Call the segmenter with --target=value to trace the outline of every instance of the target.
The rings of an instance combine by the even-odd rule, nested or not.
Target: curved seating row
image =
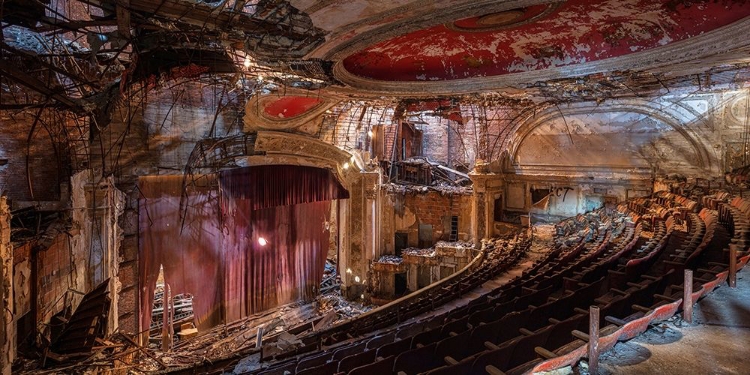
[[[600,313],[599,347],[605,350],[612,347],[618,340],[627,340],[644,331],[650,323],[671,317],[681,307],[681,268],[705,266],[696,270],[693,301],[713,289],[726,277],[723,263],[715,262],[726,258],[728,242],[744,244],[750,231],[747,226],[748,215],[739,208],[740,202],[716,202],[724,211],[703,210],[698,214],[680,204],[694,201],[661,194],[659,202],[644,200],[638,206],[668,207],[668,213],[685,213],[687,233],[676,230],[675,221],[670,215],[654,221],[652,238],[645,238],[639,214],[629,211],[621,204],[612,217],[602,216],[599,231],[588,230],[589,220],[576,220],[582,233],[580,242],[570,247],[558,246],[521,276],[460,308],[424,321],[411,324],[362,340],[354,340],[337,348],[269,368],[263,374],[363,374],[501,374],[517,374],[551,370],[575,363],[586,355],[588,332],[588,306],[599,305]],[[743,267],[750,257],[743,254],[740,263]],[[633,221],[615,220],[627,216]]]
[[[653,289],[658,293],[652,295],[651,301],[641,302],[631,305],[632,311],[619,317],[615,314],[603,313],[606,322],[611,323],[600,330],[598,344],[600,352],[610,349],[616,342],[631,339],[647,329],[649,324],[670,318],[682,307],[683,286],[681,285],[682,275],[673,268],[669,268],[662,264],[657,264],[649,270],[648,275],[643,275],[641,283],[627,283],[632,288],[625,291],[613,290],[609,297],[613,294],[630,294],[646,285],[660,284]],[[709,269],[699,268],[695,269],[693,292],[690,303],[694,303],[727,279],[726,264],[716,263],[708,260],[728,256],[725,246],[729,243],[728,236],[705,236],[709,226],[713,226],[718,233],[729,233],[726,229],[737,217],[737,222],[747,221],[747,214],[740,216],[740,211],[726,208],[727,212],[721,226],[716,226],[712,219],[714,212],[702,212],[702,218],[698,219],[697,215],[690,215],[688,242],[681,253],[695,254],[693,266],[707,265]],[[537,372],[548,371],[575,363],[587,354],[587,334],[579,335],[577,340],[554,353],[538,347],[538,352],[548,359],[535,365],[530,371]],[[750,258],[745,244],[737,258],[739,267],[745,266]],[[731,238],[732,243],[739,243],[742,233],[734,233]],[[707,226],[702,234],[698,229],[694,234],[693,230],[702,228],[698,220],[706,221]],[[674,258],[683,261],[683,268],[687,267],[689,257],[680,256]],[[697,238],[709,244],[705,246],[694,245]],[[654,277],[658,269],[669,269],[664,273]],[[671,265],[681,262],[663,260]],[[607,295],[599,301],[605,303]],[[695,248],[691,251],[687,250],[691,247]]]

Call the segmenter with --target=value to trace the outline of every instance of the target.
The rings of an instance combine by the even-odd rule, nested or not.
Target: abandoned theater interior
[[[0,9],[0,374],[408,374],[748,374],[746,350],[750,342],[750,280],[743,269],[750,258],[750,4],[741,0],[3,0]]]

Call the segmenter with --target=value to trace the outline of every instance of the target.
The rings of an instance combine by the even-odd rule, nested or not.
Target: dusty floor
[[[737,289],[731,289],[725,284],[700,301],[695,309],[694,322],[691,326],[676,318],[658,325],[631,341],[617,344],[614,349],[602,356],[600,360],[600,374],[750,374],[750,363],[747,358],[750,351],[750,268],[745,268],[738,276]]]

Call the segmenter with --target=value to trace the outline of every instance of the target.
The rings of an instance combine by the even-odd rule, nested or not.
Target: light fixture
[[[244,60],[243,64],[245,68],[249,68],[251,64],[250,57],[248,56],[246,56]]]
[[[267,241],[264,237],[259,237],[258,240],[259,245],[262,246],[266,246],[268,242]]]
[[[346,273],[348,274],[352,274],[352,270],[349,268],[347,268]]]
[[[369,130],[368,133],[367,133],[370,138],[372,138],[374,134],[372,130]]]
[[[354,280],[356,280],[354,281],[358,283],[360,282],[360,278],[359,276],[355,276]]]
[[[347,162],[343,164],[342,168],[345,170],[347,170],[349,167],[349,163]]]

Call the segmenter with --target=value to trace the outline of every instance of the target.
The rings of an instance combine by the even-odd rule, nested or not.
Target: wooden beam
[[[130,29],[131,21],[131,15],[129,10],[130,4],[130,0],[117,0],[116,7],[116,14],[118,30],[119,35],[123,38],[127,40],[131,40],[131,33]]]
[[[77,112],[82,112],[82,107],[74,100],[49,88],[45,83],[10,64],[3,60],[0,60],[0,73],[5,73],[8,79],[10,79],[37,92],[47,96]]]

